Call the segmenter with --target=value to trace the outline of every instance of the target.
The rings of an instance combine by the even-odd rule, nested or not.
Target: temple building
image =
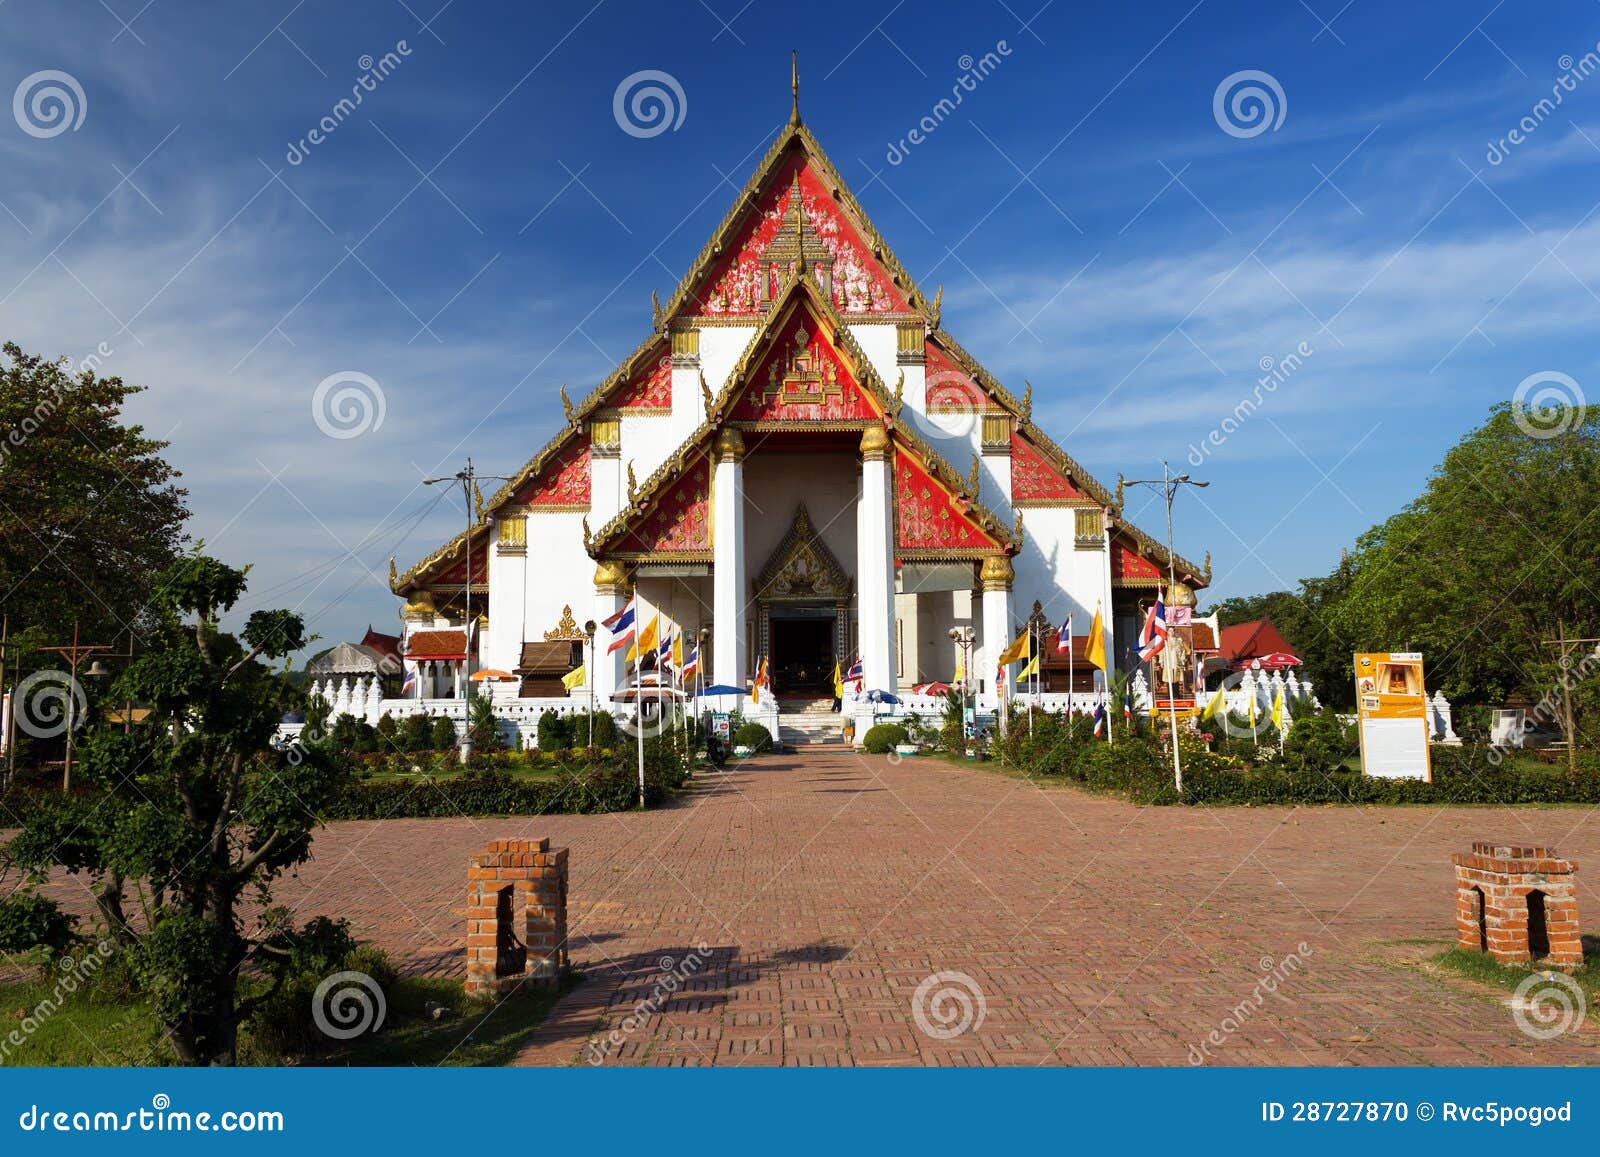
[[[865,688],[894,692],[955,677],[965,657],[951,630],[973,632],[969,674],[983,701],[994,702],[996,657],[1034,612],[1058,626],[1071,612],[1081,657],[1097,608],[1104,611],[1105,649],[1115,665],[1128,666],[1142,611],[1168,579],[1167,549],[1123,518],[1118,499],[1034,423],[1031,386],[1018,393],[997,382],[942,326],[940,296],[923,293],[874,227],[800,116],[797,92],[793,114],[669,300],[654,303],[652,324],[635,351],[576,403],[565,394],[563,425],[497,493],[479,504],[475,524],[390,582],[404,603],[405,660],[418,696],[456,693],[473,670],[490,667],[520,678],[523,694],[560,691],[558,669],[587,660],[587,631],[636,598],[640,626],[654,616],[692,645],[704,637],[701,662],[707,680],[747,689],[764,661],[777,697],[830,696],[834,666],[861,660]],[[605,703],[632,678],[601,627],[585,682],[568,693]],[[1210,581],[1207,563],[1170,559],[1179,582],[1196,589]]]

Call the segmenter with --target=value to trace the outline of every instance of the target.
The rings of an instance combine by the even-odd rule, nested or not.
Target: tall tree
[[[271,993],[242,998],[237,981],[242,970],[256,965],[271,973],[273,929],[248,930],[240,907],[247,900],[268,908],[272,881],[307,858],[319,811],[347,779],[343,766],[317,747],[278,751],[269,746],[277,723],[298,697],[283,674],[260,660],[282,658],[305,645],[302,621],[288,610],[255,611],[238,637],[220,631],[216,622],[245,591],[245,572],[195,554],[164,573],[154,587],[155,625],[144,648],[118,679],[111,693],[149,705],[150,717],[130,732],[101,724],[91,728],[82,750],[85,779],[99,791],[53,802],[29,816],[5,849],[5,860],[35,874],[59,867],[90,876],[110,930],[123,942],[179,1060],[192,1064],[233,1064],[240,1023]],[[138,926],[122,918],[124,886],[150,889]]]
[[[137,621],[146,604],[154,576],[173,562],[182,543],[186,492],[174,484],[179,473],[161,456],[168,443],[149,438],[141,426],[124,424],[121,411],[128,398],[142,390],[83,366],[73,373],[65,362],[52,362],[6,342],[0,362],[0,607],[16,629],[33,628],[36,636],[57,643],[70,633],[74,619],[82,621],[86,640],[110,643]]]
[[[1362,650],[1419,650],[1429,662],[1429,683],[1466,702],[1497,703],[1514,691],[1536,702],[1563,682],[1557,651],[1546,642],[1563,630],[1568,637],[1600,637],[1600,406],[1575,409],[1555,426],[1529,421],[1509,404],[1503,404],[1446,455],[1416,502],[1361,537],[1346,566],[1348,584],[1331,608],[1330,621]],[[1591,675],[1576,688],[1575,701],[1592,698],[1600,676]]]

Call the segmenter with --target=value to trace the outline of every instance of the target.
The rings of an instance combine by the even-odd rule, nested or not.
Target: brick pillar
[[[568,848],[550,849],[548,838],[493,840],[484,852],[472,858],[468,873],[466,994],[486,998],[513,990],[527,982],[543,989],[557,987],[568,970],[567,923]]]
[[[1500,964],[1538,963],[1561,969],[1580,967],[1583,961],[1575,888],[1576,863],[1558,858],[1554,848],[1497,844],[1476,840],[1471,853],[1453,855],[1457,885],[1458,948],[1469,951],[1484,950]],[[1536,958],[1530,938],[1530,908],[1537,922],[1542,897],[1543,929],[1548,951]]]

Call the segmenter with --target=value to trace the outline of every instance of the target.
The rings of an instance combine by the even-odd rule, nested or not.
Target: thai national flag
[[[416,689],[417,677],[417,673],[415,668],[411,668],[406,670],[401,692],[402,697],[410,697]]]
[[[1093,734],[1097,737],[1101,735],[1107,723],[1107,715],[1103,695],[1097,702],[1093,713],[1094,725]]]
[[[673,639],[670,632],[664,635],[656,651],[656,660],[658,669],[665,669],[671,665],[671,659],[673,652]]]
[[[634,639],[634,626],[636,615],[635,601],[631,599],[622,609],[601,624],[612,634],[612,641],[608,648],[608,654],[631,646]]]
[[[1072,628],[1072,616],[1069,614],[1058,632],[1056,648],[1059,653],[1067,653],[1071,650]]]
[[[848,683],[853,682],[857,684],[857,690],[860,690],[860,684],[864,682],[864,675],[861,659],[857,658],[849,669],[844,678],[843,682]]]
[[[1126,720],[1131,723],[1133,718],[1133,714],[1131,694],[1131,688],[1125,689],[1123,701],[1123,713]]]
[[[1141,662],[1149,660],[1161,651],[1166,645],[1168,630],[1163,596],[1158,594],[1157,600],[1148,613],[1139,636],[1139,650],[1138,657]]]
[[[684,665],[680,673],[683,679],[687,679],[698,671],[699,661],[699,648],[697,643],[685,659]]]

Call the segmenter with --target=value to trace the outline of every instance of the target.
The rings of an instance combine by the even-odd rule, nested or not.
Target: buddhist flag
[[[1284,725],[1285,706],[1283,688],[1278,688],[1271,707],[1271,720],[1275,728],[1281,731]]]
[[[1096,610],[1090,627],[1090,637],[1086,653],[1087,662],[1105,672],[1106,669],[1106,659],[1104,643],[1104,624],[1100,606],[1097,602]]]
[[[587,680],[586,665],[580,665],[579,667],[563,676],[561,681],[565,690],[571,692],[574,688],[585,685]]]
[[[1031,631],[1025,628],[1019,635],[996,659],[996,665],[1001,668],[1030,655]]]
[[[659,615],[655,615],[639,635],[637,641],[637,654],[641,656],[650,652],[657,644],[659,632]]]

